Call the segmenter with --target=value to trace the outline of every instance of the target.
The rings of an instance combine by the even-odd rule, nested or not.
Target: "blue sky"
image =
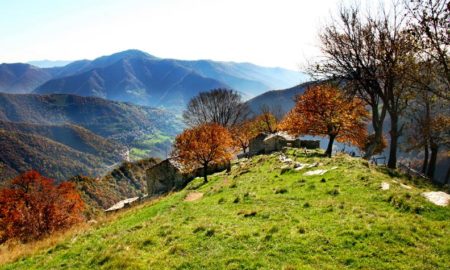
[[[210,59],[228,61],[250,62],[267,66],[280,66],[296,70],[308,59],[317,54],[317,32],[330,16],[330,12],[338,7],[340,0],[318,0],[312,1],[288,0],[132,0],[0,0],[0,62],[21,62],[46,59],[55,60],[72,60],[84,58],[90,59],[100,56],[131,48],[143,50],[156,56],[183,59]]]

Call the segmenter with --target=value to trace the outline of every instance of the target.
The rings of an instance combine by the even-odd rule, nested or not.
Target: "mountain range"
[[[18,63],[13,64],[0,64],[0,92],[11,93],[28,93],[33,91],[34,89],[52,78],[52,74],[47,70],[40,68],[28,64]]]
[[[1,64],[0,69],[0,92],[13,93],[27,93],[46,94],[59,93],[99,97],[112,100],[129,102],[141,105],[169,108],[178,111],[182,110],[189,100],[201,91],[205,91],[215,88],[232,88],[242,93],[245,98],[251,98],[268,90],[286,88],[304,81],[306,76],[302,73],[280,68],[267,68],[248,63],[223,62],[208,60],[189,61],[159,58],[138,50],[129,50],[101,57],[92,60],[81,60],[72,62],[64,66],[45,68],[41,68],[27,64]]]
[[[261,112],[261,110],[264,106],[268,106],[270,108],[279,109],[281,114],[283,115],[293,108],[295,104],[295,97],[302,94],[310,87],[318,83],[314,81],[309,81],[286,89],[278,90],[274,90],[268,91],[251,99],[247,101],[247,103],[252,111],[257,114]]]
[[[61,67],[67,65],[74,61],[62,60],[37,60],[33,61],[30,61],[26,63],[40,68],[44,68]]]

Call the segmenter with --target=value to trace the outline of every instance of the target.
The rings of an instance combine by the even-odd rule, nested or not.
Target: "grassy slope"
[[[321,176],[302,176],[305,171],[318,168],[307,169],[297,172],[292,170],[282,174],[280,169],[283,165],[275,154],[270,156],[259,156],[235,165],[229,175],[223,173],[212,176],[209,183],[202,186],[200,179],[196,179],[184,190],[157,201],[118,214],[103,225],[99,224],[81,234],[68,236],[66,240],[53,247],[0,268],[5,269],[51,269],[55,268],[88,269],[98,268],[105,269],[192,269],[337,269],[345,267],[371,269],[443,269],[450,264],[450,207],[439,207],[425,201],[420,195],[428,186],[419,183],[408,190],[391,181],[406,182],[403,178],[389,175],[368,166],[363,161],[343,156],[326,159],[314,157],[295,156],[297,160],[310,163],[317,161],[322,162],[319,168],[340,167]],[[185,195],[194,191],[205,193],[202,199],[191,202],[184,201]],[[391,182],[390,191],[383,191],[379,188],[382,181]]]

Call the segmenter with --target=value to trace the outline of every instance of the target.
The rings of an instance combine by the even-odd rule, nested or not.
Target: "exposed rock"
[[[403,188],[410,190],[413,188],[409,186],[404,184],[400,183],[400,186]]]
[[[425,192],[421,194],[429,201],[436,205],[441,206],[446,206],[450,204],[450,195],[444,192],[441,191],[437,192]]]
[[[304,173],[305,176],[320,175],[326,174],[325,173],[329,170],[318,169],[320,170],[307,171],[309,172]]]
[[[298,171],[299,171],[310,166],[310,164],[304,163],[302,163],[296,162],[294,165],[295,170]]]
[[[382,182],[381,185],[381,189],[384,190],[389,190],[390,188],[390,184],[386,182]]]
[[[307,166],[307,168],[311,168],[319,166],[319,163],[317,162],[312,164],[311,164]]]

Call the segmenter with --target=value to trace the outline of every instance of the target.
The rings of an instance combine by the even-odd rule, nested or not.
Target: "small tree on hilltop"
[[[82,212],[84,208],[84,204],[73,183],[64,182],[56,186],[52,180],[44,177],[35,171],[29,171],[19,176],[12,181],[12,187],[4,189],[0,191],[0,233],[1,231],[0,240],[4,241],[8,239],[15,238],[25,242],[31,240],[39,239],[56,231],[67,228],[83,219]]]
[[[310,135],[329,136],[329,142],[325,155],[331,157],[333,144],[335,139],[341,142],[346,142],[351,143],[361,148],[366,141],[367,135],[367,126],[368,112],[365,108],[363,102],[357,98],[346,98],[340,90],[330,85],[318,85],[307,90],[303,95],[297,96],[295,106],[287,115],[280,124],[280,129],[284,130],[293,135]]]
[[[233,139],[235,143],[238,147],[242,149],[243,153],[246,154],[246,152],[249,146],[250,142],[251,139],[258,135],[259,130],[258,129],[254,120],[247,120],[230,128],[230,131]]]
[[[176,137],[172,155],[176,161],[183,165],[186,170],[192,170],[203,167],[203,173],[204,181],[207,182],[207,177],[208,167],[213,164],[222,164],[230,161],[232,157],[232,152],[234,144],[230,132],[222,126],[218,124],[203,124],[196,127],[186,130]]]
[[[258,132],[271,133],[275,133],[277,130],[277,120],[275,116],[269,111],[263,111],[263,112],[255,117],[253,121],[255,127]]]

